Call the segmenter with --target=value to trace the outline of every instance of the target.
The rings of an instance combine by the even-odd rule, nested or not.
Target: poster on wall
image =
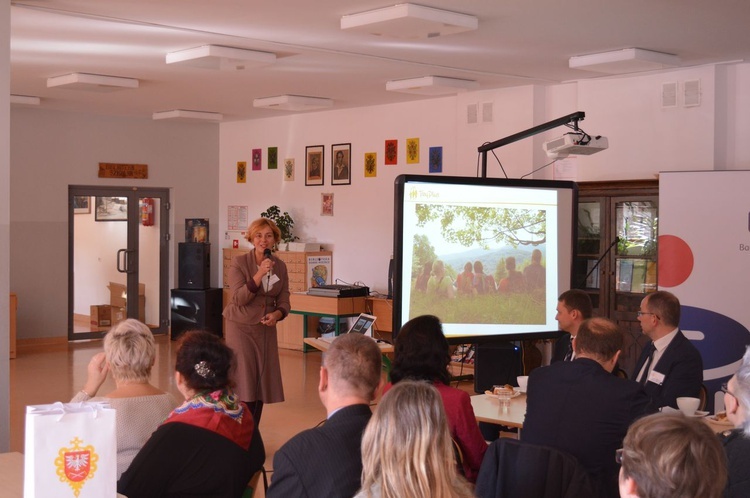
[[[736,372],[746,347],[750,342],[750,308],[747,304],[747,297],[750,293],[750,215],[747,200],[747,187],[750,183],[750,171],[704,171],[700,172],[661,172],[659,183],[659,200],[658,284],[660,289],[673,292],[681,301],[680,328],[700,351],[704,366],[704,382],[709,392],[709,410],[722,410],[724,396],[719,387]]]
[[[228,208],[228,230],[243,231],[248,228],[248,206],[229,205]]]
[[[307,255],[307,267],[308,271],[307,280],[309,287],[317,287],[331,284],[332,278],[332,255]]]

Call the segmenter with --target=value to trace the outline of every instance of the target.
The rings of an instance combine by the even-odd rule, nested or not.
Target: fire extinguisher
[[[154,199],[150,198],[143,198],[141,206],[141,224],[144,226],[154,226]]]

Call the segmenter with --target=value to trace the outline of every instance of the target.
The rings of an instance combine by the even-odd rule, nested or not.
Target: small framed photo
[[[347,185],[351,184],[351,143],[345,143],[343,144],[334,144],[331,149],[332,153],[332,167],[331,171],[332,185]]]
[[[73,196],[73,202],[74,214],[91,214],[90,198],[89,196]]]
[[[333,216],[334,200],[334,193],[321,193],[321,216]]]
[[[95,202],[95,221],[127,221],[127,201],[128,201],[127,197],[113,197],[97,196]]]
[[[315,146],[307,146],[306,149],[305,174],[305,186],[316,185],[323,185],[324,181],[324,145],[317,145]]]
[[[284,181],[294,181],[295,163],[295,158],[288,158],[284,160]]]

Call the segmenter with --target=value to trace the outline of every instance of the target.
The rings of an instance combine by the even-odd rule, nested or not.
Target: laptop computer
[[[354,323],[346,333],[357,333],[372,337],[372,327],[376,319],[376,317],[372,315],[362,313],[355,319]],[[336,337],[335,335],[330,337],[322,337],[319,339],[331,343]]]

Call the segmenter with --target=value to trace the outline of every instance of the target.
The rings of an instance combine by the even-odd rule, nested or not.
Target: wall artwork
[[[351,184],[351,143],[346,143],[344,144],[334,144],[331,149],[332,153],[332,166],[331,171],[332,185],[347,185]]]
[[[321,193],[321,216],[333,216],[334,200],[334,193]]]
[[[90,198],[89,196],[73,196],[73,204],[74,214],[87,214],[91,213]]]
[[[306,152],[305,175],[305,186],[318,185],[323,185],[324,179],[324,145],[317,145],[315,146],[306,146]]]
[[[288,158],[284,160],[284,181],[294,181],[295,160],[294,158]]]
[[[419,138],[407,138],[406,141],[406,160],[407,164],[417,164],[420,162],[419,145]]]
[[[262,150],[260,149],[252,149],[252,170],[257,171],[257,170],[261,170],[261,164]]]
[[[268,159],[268,169],[278,169],[278,147],[270,147],[267,149]]]
[[[398,140],[385,140],[385,165],[396,165],[398,157]]]
[[[367,178],[373,178],[377,176],[377,153],[373,152],[369,152],[364,154],[364,176]]]
[[[111,197],[97,196],[95,202],[95,221],[127,221],[127,197]]]
[[[246,162],[242,161],[237,161],[236,183],[246,183],[247,173],[247,166]]]
[[[429,173],[442,173],[443,160],[443,152],[442,147],[429,147]]]

